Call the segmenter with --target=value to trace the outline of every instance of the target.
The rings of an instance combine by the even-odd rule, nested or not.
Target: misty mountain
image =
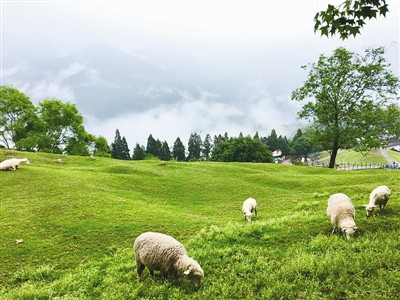
[[[127,54],[114,48],[100,44],[95,44],[64,57],[58,58],[34,59],[26,60],[21,68],[6,77],[6,81],[12,84],[27,85],[34,89],[35,85],[56,85],[67,88],[73,92],[75,102],[82,113],[92,115],[98,118],[106,118],[112,115],[118,115],[128,111],[142,111],[158,105],[162,103],[167,105],[184,100],[185,95],[199,96],[199,87],[183,67],[180,71],[163,67],[147,59]],[[13,64],[9,61],[6,67],[12,68]],[[58,95],[48,95],[49,99]],[[27,95],[31,96],[28,90]]]

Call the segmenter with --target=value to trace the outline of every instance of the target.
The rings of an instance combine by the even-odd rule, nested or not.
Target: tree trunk
[[[334,147],[332,150],[332,151],[330,159],[329,168],[335,168],[335,163],[338,150],[338,147]]]

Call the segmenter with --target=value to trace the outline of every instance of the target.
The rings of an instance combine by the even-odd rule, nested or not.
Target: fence
[[[352,162],[348,161],[350,162],[341,162],[336,164],[336,169],[339,170],[358,170],[377,169],[387,169],[394,168],[390,165],[388,164],[369,162]],[[318,167],[327,167],[330,165],[327,163],[322,162],[318,161],[317,161],[312,163],[308,165],[310,165]]]
[[[346,162],[348,163],[344,163],[336,164],[336,169],[339,170],[359,170],[376,169],[380,169],[389,168],[389,166],[382,163],[372,163],[374,162],[365,163],[359,162],[361,163]]]

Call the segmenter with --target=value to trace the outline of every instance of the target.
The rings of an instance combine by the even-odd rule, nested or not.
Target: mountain
[[[175,70],[167,69],[150,60],[127,54],[115,48],[101,44],[95,44],[64,57],[39,59],[25,61],[22,68],[7,76],[6,81],[16,85],[29,86],[32,90],[37,86],[58,86],[62,88],[71,90],[74,96],[74,101],[82,113],[93,115],[99,118],[106,118],[111,115],[117,115],[129,111],[142,111],[160,103],[170,104],[182,100],[180,93],[188,90],[196,93],[196,86],[188,80],[189,76],[181,75]],[[50,98],[59,97],[56,95],[46,95]],[[29,91],[25,91],[29,97]]]

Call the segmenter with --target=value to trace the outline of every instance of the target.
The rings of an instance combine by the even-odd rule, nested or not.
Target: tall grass
[[[28,157],[32,163],[14,172],[0,172],[1,196],[0,224],[3,237],[0,241],[1,277],[0,298],[7,299],[237,299],[394,299],[400,292],[400,256],[398,252],[400,248],[400,206],[398,202],[398,175],[395,171],[373,170],[354,172],[268,164],[214,163],[184,163],[170,162],[161,165],[156,161],[120,161],[102,158],[68,157],[34,153],[22,153],[0,150],[0,161],[12,155]],[[205,277],[198,291],[186,280],[167,280],[158,276],[155,280],[145,270],[142,281],[137,278],[132,247],[135,237],[145,231],[157,231],[172,235],[184,244],[189,254],[199,262],[205,271]],[[326,215],[326,204],[329,194],[343,192],[351,197],[357,211],[356,222],[360,230],[357,236],[349,242],[339,235],[331,235],[331,225]],[[369,192],[378,185],[387,184],[392,190],[392,196],[385,210],[368,219],[362,204],[367,204]],[[250,224],[245,223],[240,208],[247,196],[257,198],[259,205],[259,218]],[[16,244],[16,239],[23,239],[22,243]],[[56,162],[61,157],[64,163]]]

